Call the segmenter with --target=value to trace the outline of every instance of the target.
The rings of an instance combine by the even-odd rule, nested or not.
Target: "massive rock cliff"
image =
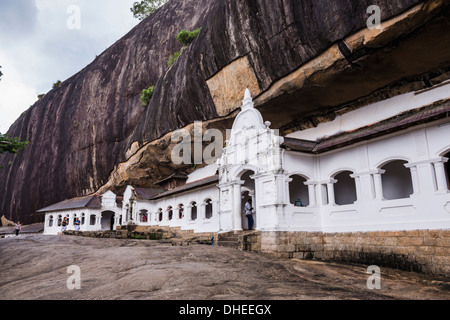
[[[63,82],[62,86],[49,92],[20,117],[11,127],[8,134],[32,141],[19,155],[2,155],[0,159],[0,210],[10,219],[20,218],[27,223],[43,219],[33,214],[37,209],[74,196],[107,189],[119,190],[129,183],[147,186],[175,170],[187,172],[192,168],[175,166],[169,159],[171,132],[179,128],[191,128],[195,120],[204,120],[204,128],[215,127],[223,130],[230,127],[246,87],[250,88],[256,105],[273,125],[288,132],[329,120],[340,110],[355,108],[365,103],[397,94],[409,89],[423,87],[442,80],[449,71],[449,41],[445,34],[448,27],[449,1],[387,0],[375,1],[381,9],[384,30],[366,29],[367,9],[374,1],[260,0],[170,0],[167,4],[132,30],[77,74]],[[169,56],[182,47],[174,38],[180,30],[199,28],[203,30],[190,46],[184,50],[174,65],[168,68],[166,63]],[[155,84],[155,93],[148,106],[142,107],[139,100],[141,90]]]

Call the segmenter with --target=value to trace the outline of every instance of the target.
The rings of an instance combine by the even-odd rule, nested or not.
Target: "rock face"
[[[377,99],[398,94],[402,83],[418,82],[417,86],[424,86],[423,75],[431,72],[437,77],[448,72],[450,46],[445,36],[449,1],[399,0],[379,0],[383,21],[396,17],[385,33],[376,33],[366,28],[367,9],[374,1],[260,0],[171,0],[153,15],[146,19],[77,74],[64,82],[60,88],[52,90],[20,117],[11,127],[7,134],[30,139],[31,144],[17,155],[0,155],[0,209],[10,219],[19,219],[26,223],[43,220],[33,213],[38,209],[68,198],[108,188],[119,190],[128,182],[148,186],[176,169],[187,172],[192,168],[173,166],[168,158],[171,132],[199,120],[205,121],[205,127],[229,128],[245,87],[251,88],[257,106],[276,127],[286,127],[313,114],[341,108],[349,103],[358,104],[358,99]],[[179,30],[199,28],[203,29],[195,41],[184,50],[174,65],[168,69],[166,62],[172,53],[182,48],[174,39]],[[141,90],[155,84],[155,94],[147,107],[142,107],[139,100]],[[406,64],[391,67],[405,55],[406,49],[417,49]],[[336,84],[340,85],[339,90],[333,90]],[[435,49],[423,46],[424,42]]]

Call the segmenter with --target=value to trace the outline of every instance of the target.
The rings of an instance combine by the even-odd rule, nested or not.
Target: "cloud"
[[[37,13],[37,8],[35,2],[36,1],[24,0],[4,1],[4,0],[0,2],[0,38],[3,44],[12,42],[18,37],[25,37],[32,33],[36,25]]]
[[[6,59],[0,55],[0,61],[5,62],[4,66],[2,66],[2,72],[5,74],[0,82],[0,133],[6,133],[10,125],[20,116],[22,112],[29,108],[37,99],[37,92],[34,88],[21,81],[20,74],[15,68],[13,62]]]
[[[0,132],[4,133],[19,115],[37,100],[37,94],[46,93],[51,89],[53,83],[59,80],[63,81],[81,70],[112,44],[123,36],[136,25],[139,21],[133,17],[130,10],[135,0],[34,0],[0,0],[0,65],[4,74],[0,82]],[[66,22],[74,14],[67,11],[70,6],[77,6],[80,10],[80,29],[69,29]]]

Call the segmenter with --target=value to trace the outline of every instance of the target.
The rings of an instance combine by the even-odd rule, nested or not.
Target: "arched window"
[[[446,162],[444,166],[445,168],[447,182],[447,186],[450,190],[450,160]],[[450,152],[449,152],[443,156],[446,158],[450,158]]]
[[[159,223],[160,222],[163,220],[163,212],[162,208],[159,208],[157,214]]]
[[[60,215],[59,214],[58,219],[57,223],[59,224],[57,224],[59,228],[62,224],[62,216]]]
[[[196,202],[192,202],[191,205],[191,220],[197,220],[197,206]]]
[[[309,205],[309,200],[308,187],[304,184],[307,180],[303,177],[299,175],[293,175],[290,177],[292,180],[289,184],[289,189],[290,203],[297,207],[305,207]]]
[[[213,206],[212,201],[211,199],[207,199],[205,202],[205,218],[207,219],[211,219],[213,215]]]
[[[143,210],[145,209],[141,210],[140,211],[139,215],[140,219],[140,222],[144,223],[148,222],[148,210]]]
[[[410,169],[406,168],[405,165],[408,162],[401,160],[395,160],[384,165],[381,169],[386,171],[382,176],[382,181],[383,193],[384,199],[389,200],[408,198],[413,192],[413,188]]]
[[[334,184],[335,202],[338,205],[346,205],[353,204],[357,199],[355,180],[349,175],[354,173],[349,171],[345,171],[338,174],[333,178],[338,181]]]
[[[85,213],[82,213],[81,216],[81,225],[84,225],[85,223]]]
[[[170,221],[173,219],[173,210],[172,206],[169,206],[167,209],[169,222]]]
[[[92,226],[96,225],[96,216],[95,214],[91,214],[90,217],[90,225]]]
[[[184,217],[184,206],[183,204],[179,204],[178,207],[178,209],[179,219],[183,219]]]
[[[50,227],[54,226],[53,225],[53,216],[49,216],[48,225]]]

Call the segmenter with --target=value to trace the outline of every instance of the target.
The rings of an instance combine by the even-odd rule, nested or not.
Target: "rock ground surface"
[[[450,299],[450,287],[448,279],[430,277],[425,275],[381,268],[381,290],[369,290],[366,285],[369,276],[366,272],[368,266],[339,264],[314,261],[286,260],[225,247],[198,245],[183,247],[173,247],[158,241],[99,239],[64,236],[21,235],[0,240],[0,268],[2,275],[0,282],[0,299],[17,300],[39,299],[54,300],[108,300],[112,299],[131,300],[264,300],[288,300],[305,299],[316,300],[339,299]],[[70,276],[66,271],[72,264],[81,268],[81,290],[67,290],[67,281]]]

